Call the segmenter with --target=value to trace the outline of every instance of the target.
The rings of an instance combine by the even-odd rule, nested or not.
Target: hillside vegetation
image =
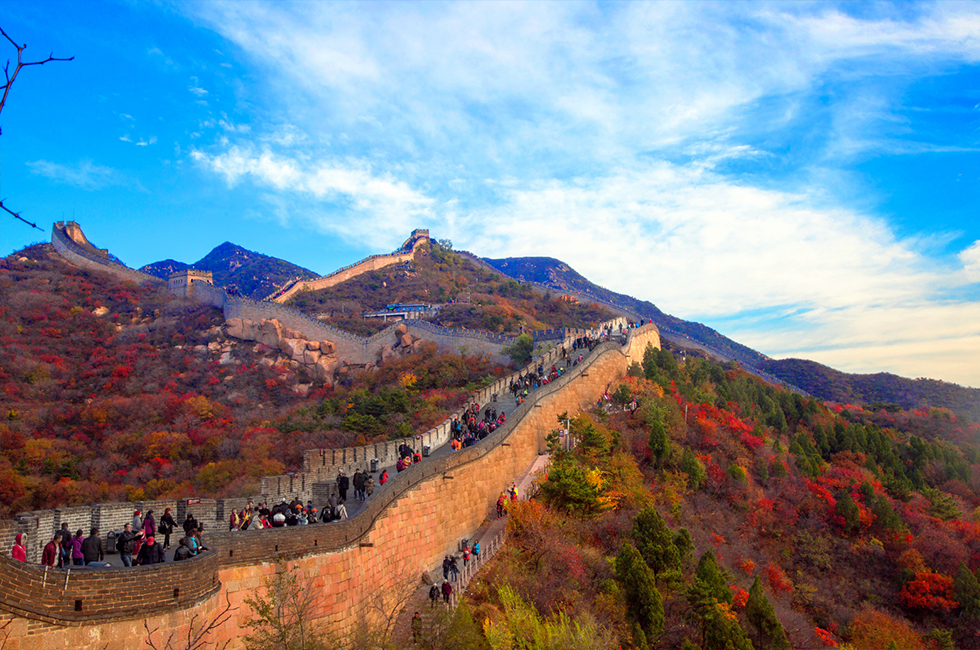
[[[815,362],[800,359],[768,360],[758,367],[825,400],[843,403],[856,403],[887,408],[898,406],[904,409],[936,407],[947,408],[962,416],[980,420],[980,389],[963,387],[952,383],[922,378],[913,380],[887,373],[868,374],[864,375],[844,373]]]
[[[378,331],[387,325],[382,319],[362,319],[361,312],[379,310],[392,303],[446,304],[428,321],[448,327],[482,330],[502,334],[516,335],[521,332],[560,327],[589,327],[614,317],[613,312],[596,304],[562,301],[558,292],[553,295],[534,290],[531,286],[500,275],[433,241],[430,254],[417,256],[414,261],[364,274],[329,289],[298,293],[288,304],[341,328],[367,335]]]
[[[67,265],[48,245],[37,245],[0,261],[0,518],[20,511],[99,502],[169,497],[253,495],[260,477],[301,469],[303,450],[321,447],[339,447],[397,438],[432,427],[463,403],[468,393],[506,372],[485,359],[440,352],[430,343],[417,354],[391,361],[370,372],[346,367],[335,387],[325,387],[267,347],[226,338],[220,310]]]
[[[455,648],[653,648],[752,649],[846,647],[866,650],[980,648],[980,450],[976,445],[980,424],[962,421],[947,410],[870,412],[856,407],[827,408],[819,401],[772,388],[737,368],[692,358],[680,366],[669,353],[648,349],[642,365],[634,364],[627,377],[611,389],[611,405],[573,419],[574,451],[563,452],[553,434],[552,464],[531,500],[510,508],[507,544],[475,583],[450,632]],[[635,413],[622,408],[636,398]]]

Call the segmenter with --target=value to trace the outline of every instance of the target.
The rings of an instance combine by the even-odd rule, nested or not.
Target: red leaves
[[[774,563],[770,563],[765,569],[765,573],[771,589],[774,594],[778,594],[786,592],[792,591],[793,587],[792,583],[780,566]]]
[[[903,587],[900,596],[903,603],[908,609],[922,609],[937,612],[949,612],[959,607],[953,596],[953,579],[949,577],[927,570],[916,574],[916,578]]]
[[[832,633],[829,631],[819,627],[815,627],[814,632],[823,647],[831,647],[835,648],[839,647],[839,643],[835,639]]]

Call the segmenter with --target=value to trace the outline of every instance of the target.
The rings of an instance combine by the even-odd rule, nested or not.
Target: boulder
[[[335,354],[335,347],[334,343],[329,341],[324,340],[320,342],[320,351],[324,354]]]
[[[382,361],[384,361],[394,356],[394,352],[391,345],[386,345],[381,349],[380,353],[380,357]]]
[[[315,365],[322,356],[319,350],[304,350],[303,361],[304,365],[311,366]]]
[[[404,333],[398,337],[399,344],[403,347],[408,347],[412,345],[412,338],[410,334]]]
[[[320,351],[320,341],[307,341],[306,346],[308,350],[315,351]]]
[[[406,334],[408,331],[407,325],[404,323],[399,323],[395,329],[395,333],[396,337]]]
[[[100,317],[103,316],[109,312],[109,308],[101,306],[95,309],[91,312],[96,316]]]
[[[272,348],[278,348],[279,344],[282,339],[282,327],[280,322],[276,319],[262,320],[257,329],[257,341]]]
[[[226,329],[227,336],[240,339],[244,339],[244,335],[243,320],[240,318],[231,318],[226,320],[226,324],[227,330]]]
[[[232,356],[231,351],[224,351],[220,356],[218,361],[219,365],[227,365],[231,364],[235,362]]]

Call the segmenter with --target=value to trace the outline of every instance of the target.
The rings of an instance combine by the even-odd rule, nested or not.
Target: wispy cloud
[[[291,194],[312,204],[331,208],[330,212],[311,210],[306,215],[320,229],[363,241],[378,241],[379,237],[394,241],[429,215],[433,200],[388,174],[375,174],[364,161],[294,158],[275,154],[270,151],[233,147],[222,153],[210,154],[200,150],[192,150],[191,158],[224,177],[229,186],[248,178],[259,186]],[[347,218],[338,218],[338,211]],[[384,223],[384,231],[377,227]]]
[[[847,13],[848,5],[712,3],[482,3],[353,5],[269,5],[211,2],[186,8],[241,49],[267,75],[279,121],[245,130],[225,126],[191,155],[229,183],[254,182],[277,205],[291,205],[319,228],[368,241],[377,231],[394,232],[425,224],[467,247],[490,256],[549,255],[568,261],[588,277],[619,291],[646,298],[677,315],[731,324],[733,336],[770,354],[808,354],[853,370],[883,367],[914,376],[947,371],[946,377],[980,386],[980,371],[964,369],[961,359],[978,358],[976,323],[978,300],[950,297],[980,277],[980,243],[948,254],[956,240],[946,232],[942,247],[922,236],[904,235],[856,189],[860,182],[841,167],[870,157],[976,153],[975,137],[959,133],[943,142],[915,132],[902,112],[903,91],[915,79],[980,60],[980,11],[975,4],[925,3],[903,12],[888,4],[861,5],[861,12]],[[935,341],[943,360],[920,354],[922,341]],[[367,221],[349,225],[351,214],[367,215]]]
[[[96,190],[120,183],[119,173],[115,169],[97,164],[89,160],[83,160],[73,165],[64,165],[41,159],[26,163],[32,173],[66,184],[86,190]]]

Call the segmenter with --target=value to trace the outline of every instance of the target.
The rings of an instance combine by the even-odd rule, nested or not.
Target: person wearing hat
[[[161,544],[155,542],[154,536],[148,536],[139,551],[136,560],[136,564],[141,565],[145,565],[159,563],[163,563],[166,559]]]
[[[450,600],[450,597],[453,591],[453,587],[447,579],[442,585],[441,590],[443,596],[444,602],[448,604]]]

